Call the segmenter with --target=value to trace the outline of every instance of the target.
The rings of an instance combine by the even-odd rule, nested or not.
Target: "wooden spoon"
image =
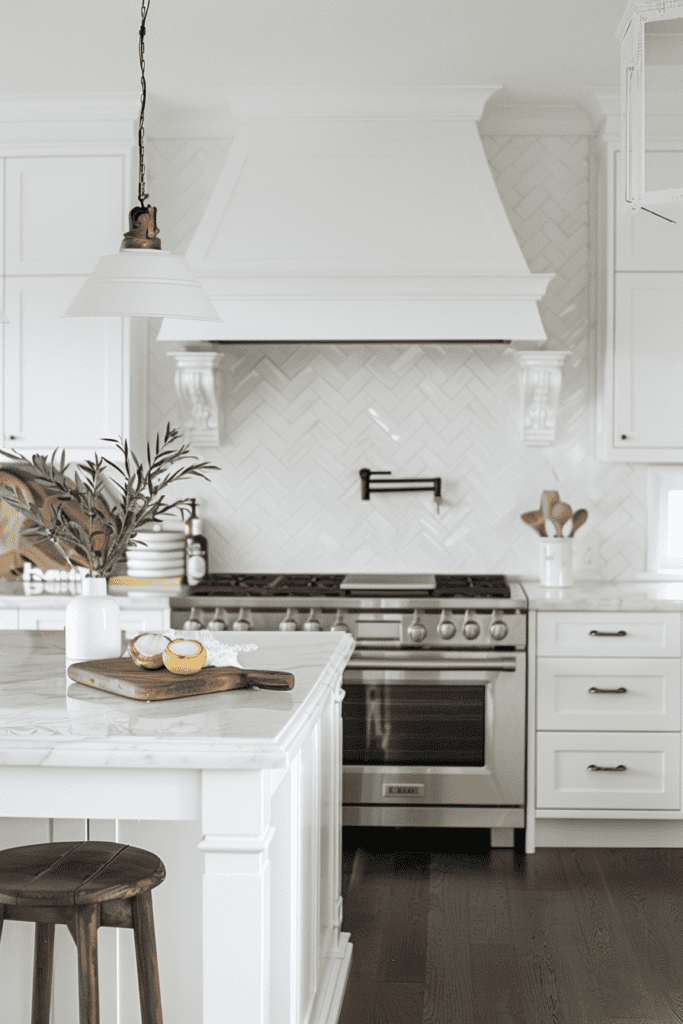
[[[545,528],[543,513],[539,510],[532,511],[521,514],[520,518],[538,532],[541,537],[546,537],[547,535]]]
[[[586,521],[588,517],[588,513],[586,509],[579,509],[573,514],[572,521],[572,527],[569,536],[573,536],[580,526],[582,526]]]
[[[544,520],[549,519],[552,508],[559,500],[559,493],[554,491],[543,491],[541,498],[540,509],[543,515]]]
[[[562,537],[562,529],[566,522],[572,518],[572,509],[567,503],[558,501],[553,506],[550,513],[550,518],[557,530],[557,536]]]

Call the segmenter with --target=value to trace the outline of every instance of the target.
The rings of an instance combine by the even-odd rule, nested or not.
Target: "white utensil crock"
[[[107,595],[107,579],[102,577],[85,577],[82,581],[82,594],[71,598],[66,607],[65,634],[66,662],[67,668],[76,661],[95,660],[120,657],[122,648],[119,606],[114,598]],[[67,686],[72,682],[67,675]]]
[[[559,587],[572,586],[573,582],[572,553],[572,539],[560,537],[540,538],[540,565],[539,569],[540,585],[547,587]]]

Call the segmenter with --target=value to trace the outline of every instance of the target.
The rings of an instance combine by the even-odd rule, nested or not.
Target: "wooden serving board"
[[[157,670],[149,670],[139,667],[129,658],[116,658],[75,663],[68,668],[68,676],[76,682],[138,700],[161,700],[242,688],[255,687],[273,690],[291,690],[295,681],[292,673],[231,667],[205,667],[193,675],[184,676],[172,673],[163,667]]]

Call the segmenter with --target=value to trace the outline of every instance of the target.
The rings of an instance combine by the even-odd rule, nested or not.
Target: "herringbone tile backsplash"
[[[589,268],[590,138],[583,136],[484,136],[485,149],[500,193],[531,271],[556,274],[540,306],[548,337],[573,353],[566,361],[556,443],[548,448],[527,448],[521,442],[518,371],[504,346],[420,344],[374,345],[232,345],[221,347],[225,439],[220,448],[196,451],[222,469],[194,487],[206,525],[212,571],[365,571],[505,572],[537,577],[537,537],[519,518],[521,512],[537,507],[542,489],[554,489],[575,508],[587,507],[590,518],[576,540],[575,565],[578,577],[629,578],[645,568],[646,518],[646,466],[597,462],[590,453],[594,396],[590,379]],[[148,144],[150,179],[163,219],[165,246],[183,253],[202,214],[229,146],[226,140],[163,140]],[[151,342],[149,394],[149,435],[182,418],[173,387],[174,363],[166,354],[179,345]],[[444,501],[438,516],[428,494],[373,495],[369,502],[361,501],[358,471],[363,467],[392,471],[395,476],[442,476]]]

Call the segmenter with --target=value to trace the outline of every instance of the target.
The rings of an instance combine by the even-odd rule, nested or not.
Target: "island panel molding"
[[[204,352],[169,352],[168,355],[176,360],[175,387],[185,414],[185,432],[190,443],[196,446],[217,447],[220,443],[219,381],[216,373],[223,357],[222,353]]]

